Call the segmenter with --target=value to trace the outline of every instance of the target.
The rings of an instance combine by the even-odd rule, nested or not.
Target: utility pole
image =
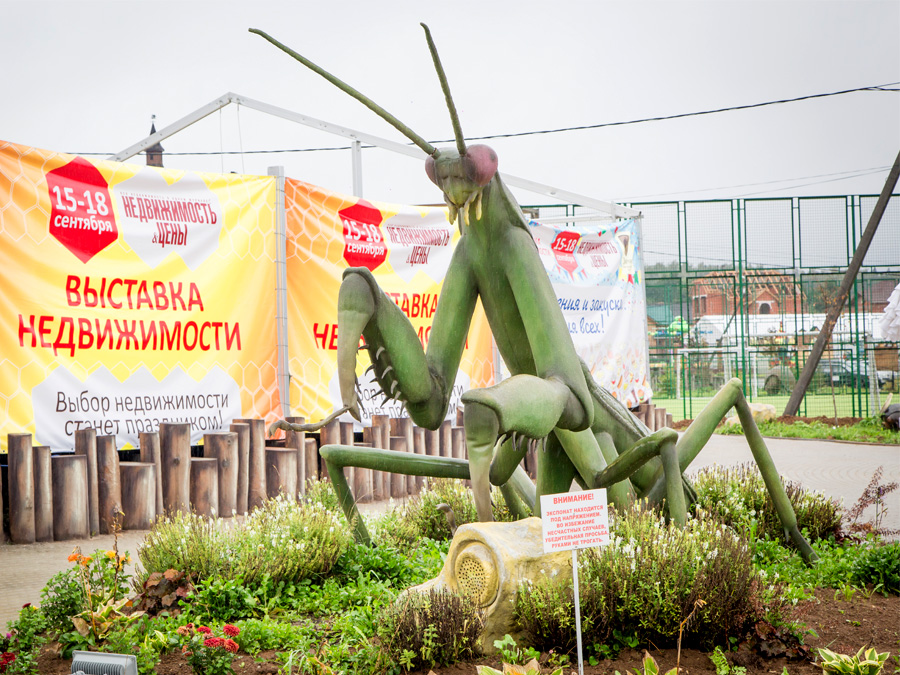
[[[792,416],[796,415],[825,347],[830,339],[835,325],[846,301],[851,287],[857,276],[860,268],[900,175],[900,153],[898,153],[878,200],[842,281],[836,298],[828,313],[807,361],[792,392],[783,414]]]

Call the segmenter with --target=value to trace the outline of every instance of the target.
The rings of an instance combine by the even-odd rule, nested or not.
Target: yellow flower
[[[112,559],[116,557],[116,553],[114,550],[110,550],[106,552],[106,556],[110,559]]]

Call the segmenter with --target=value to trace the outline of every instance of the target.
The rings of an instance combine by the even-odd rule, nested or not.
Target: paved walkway
[[[781,474],[814,490],[820,490],[829,496],[843,500],[848,507],[854,504],[880,465],[884,467],[883,483],[900,481],[900,446],[881,446],[819,441],[765,439]],[[86,541],[72,541],[22,545],[0,545],[0,629],[5,630],[6,624],[17,617],[19,609],[26,602],[39,603],[41,590],[55,573],[68,567],[67,557],[77,544],[86,555],[97,549],[107,550],[112,548],[113,536],[99,536]],[[715,435],[692,465],[690,471],[714,464],[728,466],[752,461],[752,456],[743,436],[723,436]],[[900,489],[887,496],[886,527],[900,528]],[[146,533],[141,531],[129,531],[122,534],[119,541],[120,551],[129,550],[133,558]],[[365,510],[385,508],[386,503],[365,506]]]

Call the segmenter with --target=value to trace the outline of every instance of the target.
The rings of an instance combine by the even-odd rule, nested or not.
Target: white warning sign
[[[609,543],[609,527],[606,488],[586,491],[541,495],[541,513],[543,536],[543,547],[545,553],[605,545]]]

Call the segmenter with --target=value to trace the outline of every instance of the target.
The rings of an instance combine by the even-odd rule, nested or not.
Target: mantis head
[[[456,221],[460,213],[468,226],[470,218],[470,208],[474,205],[476,221],[481,218],[481,207],[483,191],[497,173],[498,159],[496,152],[484,144],[466,147],[455,106],[452,99],[446,77],[429,29],[425,24],[421,24],[425,31],[428,44],[441,84],[450,113],[456,140],[456,148],[437,149],[373,101],[358,91],[260,30],[251,28],[250,32],[258,34],[368,107],[402,133],[427,154],[426,173],[431,181],[441,189],[450,212],[451,221]]]

